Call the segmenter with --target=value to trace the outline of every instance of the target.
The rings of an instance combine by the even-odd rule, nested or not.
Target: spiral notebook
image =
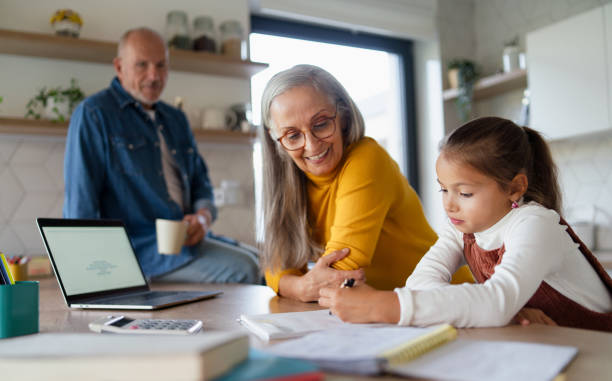
[[[373,375],[386,372],[404,376],[443,380],[493,380],[497,381],[516,380],[551,380],[570,362],[577,352],[576,348],[563,346],[518,342],[458,340],[456,329],[449,325],[442,325],[426,328],[404,327],[366,327],[358,325],[351,325],[345,327],[313,333],[269,347],[265,350],[278,356],[310,360],[324,370],[335,372]]]

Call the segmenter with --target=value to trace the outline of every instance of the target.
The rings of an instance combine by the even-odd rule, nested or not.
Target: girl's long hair
[[[262,97],[262,125],[258,132],[262,142],[263,164],[263,185],[264,223],[265,231],[262,252],[262,269],[267,270],[276,270],[292,268],[302,268],[310,260],[317,259],[323,249],[313,241],[307,215],[308,211],[307,180],[306,176],[295,164],[283,147],[271,136],[272,122],[270,111],[271,105],[276,97],[295,87],[310,86],[329,98],[330,103],[337,104],[344,149],[362,138],[364,134],[364,122],[361,113],[342,85],[328,72],[318,67],[310,65],[299,65],[274,75],[267,84]]]
[[[468,122],[449,134],[441,144],[441,153],[452,160],[457,160],[467,164],[489,177],[494,178],[503,189],[507,189],[513,178],[521,172],[525,173],[528,179],[528,188],[523,197],[525,202],[534,201],[561,214],[561,195],[558,183],[557,168],[552,158],[548,145],[537,131],[527,127],[520,127],[506,119],[494,117],[484,117]]]

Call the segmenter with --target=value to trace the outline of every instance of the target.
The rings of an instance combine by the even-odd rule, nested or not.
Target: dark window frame
[[[407,177],[413,188],[419,193],[420,189],[419,185],[416,116],[413,50],[413,41],[400,39],[330,27],[271,18],[257,15],[251,15],[251,32],[328,43],[385,51],[399,56],[400,74],[401,102],[404,106],[402,118],[405,134],[404,142],[406,151],[405,159],[406,163]]]

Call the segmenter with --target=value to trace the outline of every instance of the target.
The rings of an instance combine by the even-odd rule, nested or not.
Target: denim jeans
[[[179,282],[202,283],[239,283],[260,284],[261,275],[260,275],[257,255],[251,251],[218,240],[207,238],[201,242],[196,247],[194,259],[185,265],[168,273],[153,278],[153,282]]]

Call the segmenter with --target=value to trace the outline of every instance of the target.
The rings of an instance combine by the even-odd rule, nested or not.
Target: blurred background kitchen
[[[612,0],[277,0],[153,0],[108,1],[78,0],[0,0],[0,225],[0,250],[10,255],[44,256],[44,249],[33,219],[37,217],[61,217],[63,197],[63,160],[68,112],[48,107],[47,114],[41,102],[57,86],[69,96],[90,95],[107,86],[114,74],[111,62],[120,33],[134,26],[148,26],[165,35],[171,47],[171,70],[163,101],[182,107],[189,119],[201,152],[209,167],[220,212],[214,231],[249,243],[256,244],[261,160],[254,127],[259,123],[259,98],[266,80],[278,71],[301,62],[323,66],[343,82],[366,116],[367,134],[376,138],[393,156],[420,195],[431,225],[439,229],[444,219],[435,178],[434,164],[440,139],[467,118],[490,115],[506,117],[539,130],[549,138],[560,172],[566,217],[606,262],[612,263],[612,77]],[[82,25],[68,14],[56,15],[63,8],[76,12]],[[465,77],[458,84],[452,83],[457,72]],[[79,36],[55,37],[57,32]]]

